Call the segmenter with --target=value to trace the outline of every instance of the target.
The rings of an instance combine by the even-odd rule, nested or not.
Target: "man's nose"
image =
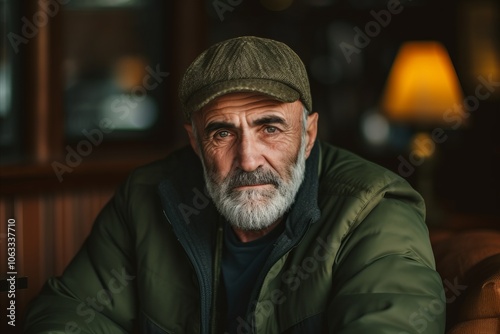
[[[237,150],[236,160],[238,167],[242,170],[246,172],[250,172],[254,171],[263,165],[263,158],[260,146],[255,139],[248,135],[244,135],[239,138]]]

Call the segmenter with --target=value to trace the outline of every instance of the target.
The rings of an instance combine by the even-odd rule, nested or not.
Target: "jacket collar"
[[[301,238],[310,224],[320,219],[320,210],[318,206],[318,191],[319,185],[318,176],[320,156],[320,146],[318,141],[316,141],[306,162],[306,167],[304,180],[301,185],[295,199],[294,203],[289,212],[285,232],[290,239]]]

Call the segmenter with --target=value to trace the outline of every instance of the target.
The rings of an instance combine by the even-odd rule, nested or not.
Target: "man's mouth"
[[[274,184],[268,183],[258,183],[256,184],[245,184],[236,186],[232,189],[242,190],[249,189],[253,189],[266,186],[274,186]]]

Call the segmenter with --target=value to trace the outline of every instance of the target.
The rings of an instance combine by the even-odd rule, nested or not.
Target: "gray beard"
[[[252,172],[246,172],[239,170],[233,172],[224,180],[218,181],[214,172],[209,172],[202,161],[207,190],[217,209],[233,227],[244,230],[253,231],[265,229],[283,217],[293,204],[296,195],[304,179],[306,163],[305,153],[306,145],[305,135],[301,141],[301,145],[295,161],[291,166],[288,175],[289,181],[282,180],[279,175],[273,171],[260,168]],[[235,187],[263,183],[272,184],[264,189],[254,189],[234,190]]]

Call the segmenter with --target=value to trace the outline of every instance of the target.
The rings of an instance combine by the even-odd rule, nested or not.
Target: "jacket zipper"
[[[214,262],[214,274],[213,285],[212,292],[213,290],[212,301],[211,329],[211,333],[217,334],[217,328],[218,324],[217,319],[217,314],[216,310],[219,284],[221,266],[222,258],[223,236],[223,229],[222,225],[219,220],[217,229]]]

